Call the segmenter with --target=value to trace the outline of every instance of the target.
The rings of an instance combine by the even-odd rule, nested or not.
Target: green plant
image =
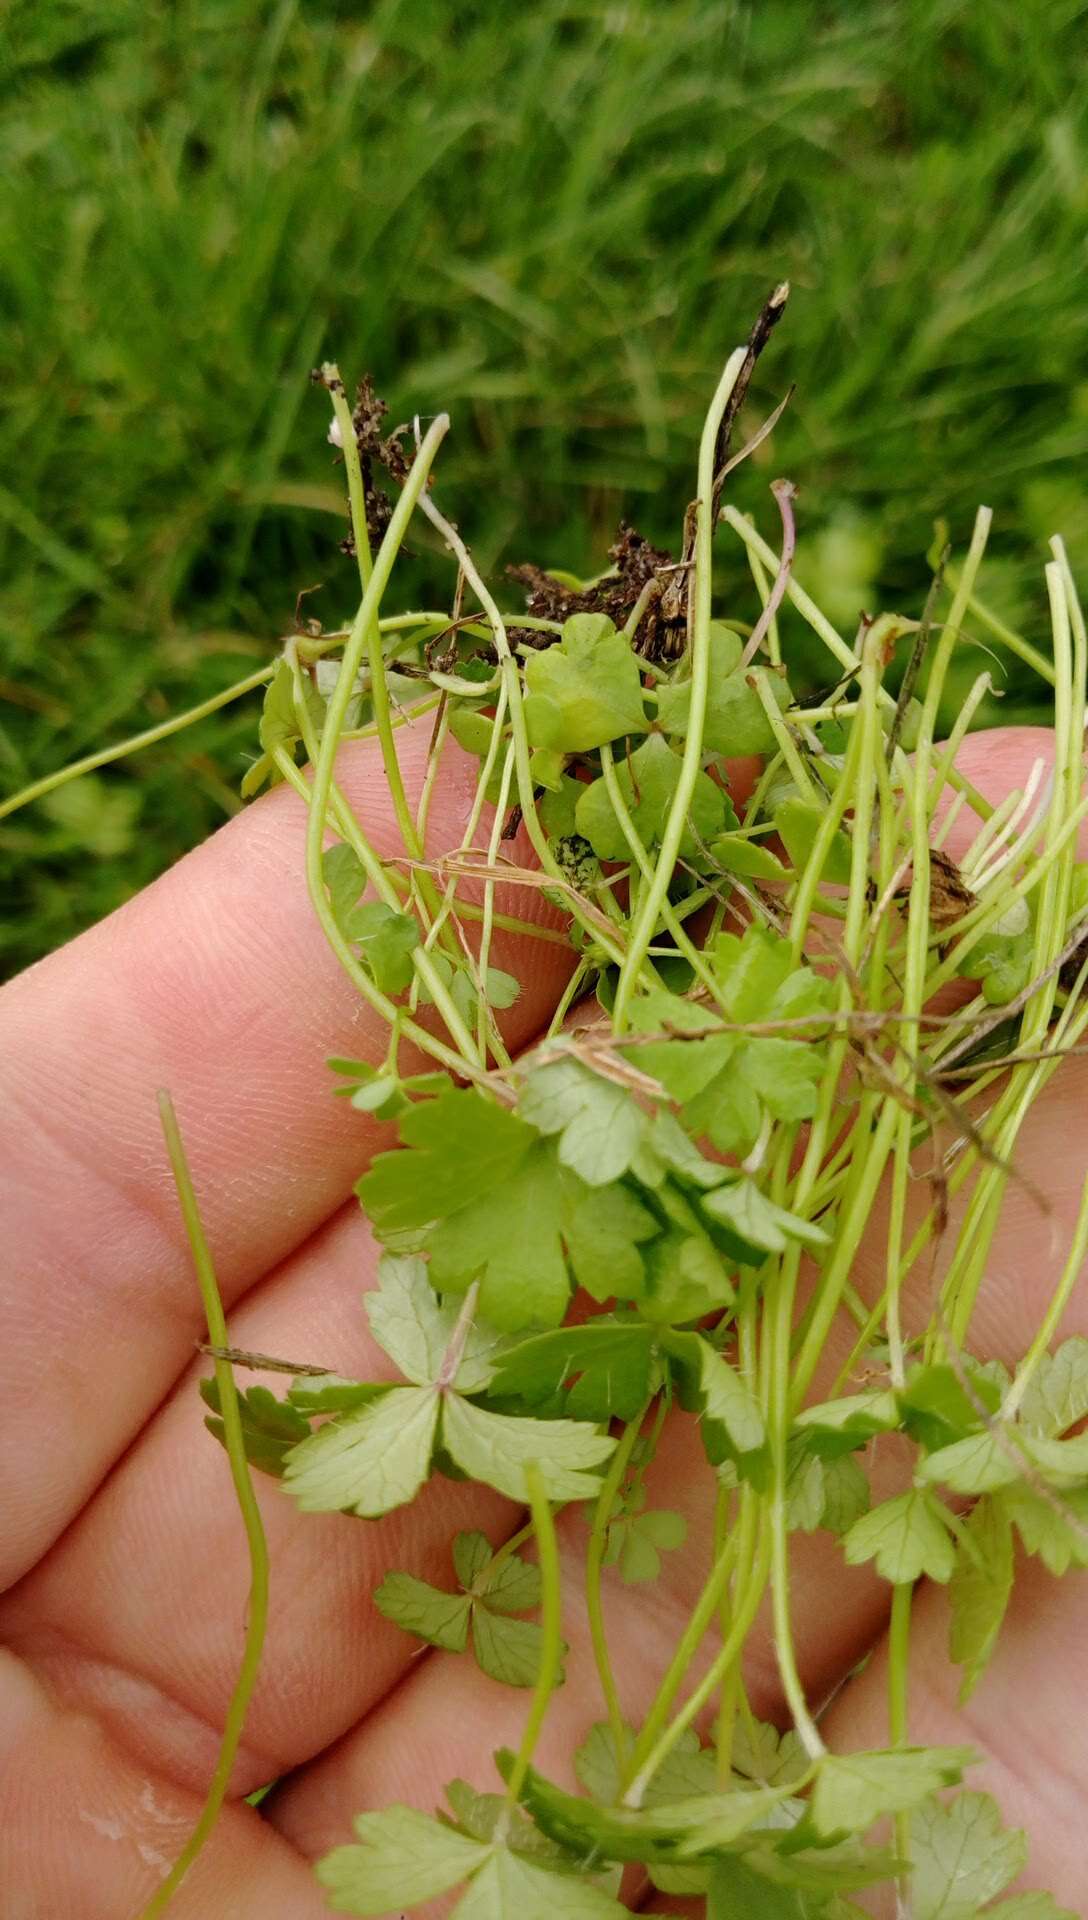
[[[794,581],[792,488],[775,483],[783,537],[777,555],[725,500],[730,433],[756,357],[786,300],[780,287],[723,371],[701,438],[694,500],[675,556],[621,533],[612,568],[593,582],[529,569],[531,612],[506,616],[431,491],[446,415],[404,447],[365,381],[352,408],[335,366],[321,369],[346,469],[361,600],[348,632],[298,631],[269,675],[249,792],[286,780],[307,805],[306,871],[314,910],[349,980],[389,1029],[381,1060],[333,1059],[337,1093],[398,1129],[357,1185],[385,1254],[367,1318],[401,1378],[392,1384],[300,1372],[280,1398],[261,1387],[235,1397],[221,1324],[208,1423],[305,1508],[372,1519],[408,1502],[434,1473],[472,1478],[528,1508],[528,1523],[495,1552],[472,1532],[452,1541],[457,1592],[390,1568],[376,1602],[406,1630],[532,1692],[519,1748],[495,1756],[503,1791],[486,1796],[454,1780],[435,1819],[402,1806],[359,1816],[357,1844],[336,1849],[317,1869],[337,1911],[396,1912],[463,1885],[459,1914],[619,1915],[621,1874],[636,1865],[666,1894],[703,1894],[712,1920],[754,1911],[847,1920],[866,1890],[893,1886],[914,1917],[1060,1914],[1046,1895],[997,1902],[1024,1862],[1025,1843],[963,1779],[973,1750],[912,1744],[906,1674],[914,1587],[921,1578],[948,1586],[965,1699],[991,1656],[1012,1586],[1012,1538],[1056,1571],[1086,1563],[1088,1342],[1053,1343],[1088,1246],[1088,1185],[1056,1293],[1014,1372],[972,1357],[973,1320],[1026,1115],[1088,1024],[1088,874],[1078,861],[1088,636],[1061,541],[1045,571],[1053,632],[1054,765],[993,808],[956,767],[956,751],[990,683],[980,674],[947,742],[937,744],[937,715],[985,550],[990,515],[982,508],[944,620],[883,614],[846,639]],[[892,1586],[886,1747],[831,1753],[798,1671],[790,1602],[791,1535],[823,1528]],[[648,1581],[684,1537],[680,1517],[648,1505],[647,1479],[666,1417],[697,1421],[717,1506],[710,1571],[641,1725],[628,1725],[605,1620],[603,1568]],[[575,1758],[583,1795],[563,1791],[532,1764],[564,1655],[556,1511],[586,1506],[583,1582],[604,1711]],[[490,962],[499,923],[571,946],[568,987],[531,1053],[511,1059],[499,1019],[519,983]],[[449,611],[389,614],[390,580],[414,515],[439,531],[458,567]],[[364,732],[378,740],[402,850],[382,858],[336,780],[340,744]],[[480,761],[461,847],[435,858],[425,832],[434,776],[450,736]],[[766,1595],[792,1728],[781,1738],[751,1714],[741,1658]],[[788,598],[828,653],[832,696],[804,707],[792,697],[775,615]],[[760,604],[755,620],[714,618],[712,550],[720,526],[748,551]],[[853,1268],[863,1229],[881,1193],[888,1207],[884,1285],[863,1298]],[[903,1491],[871,1504],[871,1446],[893,1433],[911,1454]],[[399,728],[427,714],[430,773],[413,805],[397,757]],[[543,897],[552,920],[518,919],[495,904],[503,881]],[[898,646],[911,660],[897,697],[883,683]],[[975,828],[957,859],[946,842],[971,814]],[[186,1196],[205,1293],[215,1289]],[[959,1004],[937,1012],[934,997],[959,980]]]

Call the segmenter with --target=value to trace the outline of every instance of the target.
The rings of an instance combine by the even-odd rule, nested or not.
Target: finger
[[[180,1790],[118,1751],[107,1735],[84,1716],[64,1710],[11,1656],[0,1653],[0,1875],[6,1920],[132,1920],[155,1893],[193,1830],[204,1796]],[[263,1920],[325,1920],[328,1909],[307,1865],[252,1809],[242,1804],[226,1808],[210,1841],[170,1905],[171,1920],[229,1920],[259,1913]]]
[[[995,1794],[1007,1825],[1026,1829],[1031,1841],[1030,1867],[1015,1888],[1047,1888],[1059,1901],[1080,1907],[1085,1891],[1086,1742],[1082,1716],[1069,1708],[1088,1688],[1087,1575],[1073,1572],[1058,1581],[1034,1560],[1018,1564],[1009,1610],[991,1663],[967,1709],[958,1706],[959,1671],[948,1657],[950,1612],[946,1590],[922,1585],[912,1607],[909,1673],[909,1741],[926,1744],[970,1744],[982,1755],[981,1765],[969,1771],[967,1785]],[[882,1644],[869,1668],[845,1689],[825,1725],[829,1743],[840,1748],[879,1747],[889,1742],[887,1647]]]
[[[195,1364],[88,1507],[38,1568],[0,1601],[0,1638],[34,1668],[64,1704],[95,1715],[122,1749],[171,1779],[195,1789],[211,1772],[240,1657],[249,1581],[248,1560],[225,1455],[205,1430],[195,1379],[209,1370],[203,1360]],[[416,1643],[381,1617],[370,1597],[386,1571],[401,1566],[441,1584],[449,1577],[449,1542],[458,1527],[484,1527],[497,1539],[516,1522],[512,1506],[483,1487],[437,1480],[414,1503],[377,1522],[303,1512],[275,1480],[257,1473],[253,1480],[267,1533],[271,1568],[269,1620],[259,1689],[250,1710],[234,1785],[245,1794],[321,1749],[393,1686],[416,1653]],[[254,1350],[321,1365],[353,1379],[390,1379],[396,1369],[369,1334],[362,1306],[364,1289],[374,1284],[378,1253],[358,1204],[351,1202],[236,1309],[231,1338]],[[283,1375],[239,1375],[239,1384],[259,1379],[283,1392]]]
[[[221,831],[120,912],[11,984],[0,999],[0,1165],[4,1170],[5,1257],[0,1292],[6,1331],[2,1388],[7,1440],[0,1466],[0,1500],[6,1523],[0,1549],[0,1587],[31,1563],[79,1507],[184,1364],[200,1314],[158,1122],[155,1093],[166,1086],[174,1096],[227,1301],[309,1235],[346,1194],[382,1130],[332,1096],[326,1054],[382,1058],[388,1036],[348,985],[315,920],[304,882],[305,805],[282,787]],[[512,1045],[530,1038],[553,1004],[572,963],[564,946],[495,933],[494,962],[517,974],[524,991],[505,1022]],[[370,747],[343,753],[343,779],[380,854],[394,854],[400,845],[379,760]],[[475,763],[453,746],[443,762],[431,809],[430,845],[441,852],[459,841],[475,782]],[[427,756],[429,724],[404,729],[402,760],[410,796],[419,789]],[[536,891],[518,888],[499,903],[519,918],[558,922]]]

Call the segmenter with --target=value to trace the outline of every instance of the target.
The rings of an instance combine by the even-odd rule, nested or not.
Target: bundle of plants
[[[604,572],[591,581],[526,566],[490,585],[438,503],[445,415],[389,433],[369,381],[350,400],[335,367],[320,370],[347,485],[359,605],[347,628],[300,620],[270,669],[246,796],[286,783],[306,810],[305,865],[314,915],[384,1048],[329,1062],[329,1089],[359,1115],[360,1202],[382,1255],[361,1311],[387,1363],[365,1380],[231,1347],[170,1103],[166,1124],[209,1311],[208,1424],[229,1449],[255,1559],[244,1671],[202,1829],[146,1912],[162,1913],[222,1799],[257,1670],[269,1577],[250,1468],[281,1480],[274,1498],[370,1528],[444,1478],[487,1488],[486,1526],[452,1532],[445,1579],[424,1578],[408,1545],[357,1607],[376,1608],[437,1661],[475,1667],[481,1700],[522,1689],[518,1736],[448,1782],[442,1805],[369,1807],[316,1871],[335,1912],[604,1920],[636,1908],[800,1920],[893,1913],[919,1920],[1053,1920],[1064,1911],[1044,1892],[1014,1892],[1029,1844],[973,1782],[974,1745],[925,1742],[935,1644],[946,1644],[964,1706],[983,1683],[1017,1581],[1036,1559],[1054,1576],[1088,1562],[1088,1340],[1060,1337],[1088,1245],[1088,1186],[1066,1225],[1018,1152],[1032,1109],[1088,1026],[1088,867],[1078,862],[1088,641],[1061,540],[1044,568],[1050,649],[998,632],[1053,692],[1053,732],[996,801],[969,778],[971,721],[1000,671],[988,654],[946,740],[937,727],[949,667],[992,620],[979,582],[991,516],[981,508],[966,554],[938,553],[927,605],[837,630],[794,579],[795,489],[775,480],[764,532],[729,506],[729,474],[774,422],[739,443],[745,385],[786,298],[780,287],[719,379],[671,554],[621,527]],[[996,1351],[991,1293],[1008,1211],[1027,1218],[1059,1277],[1019,1349]],[[449,560],[449,604],[414,612],[398,604],[398,563],[428,543]],[[841,1623],[806,1616],[796,1572],[814,1558],[851,1598]],[[526,1047],[510,1042],[519,997],[546,962],[553,1013]],[[344,748],[375,741],[385,782],[348,800]],[[825,651],[825,688],[795,697],[789,634]],[[466,794],[459,844],[437,842],[429,813],[444,780]],[[281,1386],[243,1384],[246,1365],[280,1372]]]

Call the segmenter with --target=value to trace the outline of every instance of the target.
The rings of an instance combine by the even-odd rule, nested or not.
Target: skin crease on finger
[[[57,1717],[49,1697],[99,1719],[86,1758],[87,1777],[108,1788],[88,1830],[113,1856],[123,1850],[92,1825],[102,1819],[149,1847],[139,1799],[153,1769],[159,1806],[193,1809],[185,1784],[205,1777],[237,1655],[245,1575],[221,1454],[200,1435],[196,1399],[188,1384],[141,1439],[81,1522],[9,1600],[3,1626],[40,1668],[50,1694],[39,1710],[30,1704],[8,1755],[20,1783]],[[350,1812],[400,1796],[431,1806],[449,1774],[464,1771],[488,1786],[487,1750],[517,1730],[525,1700],[476,1676],[468,1662],[412,1657],[410,1643],[376,1618],[366,1594],[384,1566],[401,1564],[436,1580],[448,1579],[447,1543],[458,1524],[484,1524],[496,1539],[509,1523],[493,1497],[439,1484],[435,1499],[377,1526],[296,1514],[271,1483],[261,1483],[287,1606],[274,1627],[247,1748],[252,1769],[295,1765],[366,1712],[407,1668],[410,1677],[365,1723],[279,1795],[273,1818],[307,1855],[347,1836]],[[232,1336],[244,1343],[366,1372],[368,1350],[356,1299],[367,1264],[367,1233],[353,1208],[284,1265],[232,1320]],[[608,1589],[621,1669],[640,1689],[657,1668],[688,1610],[703,1564],[706,1527],[687,1429],[676,1429],[659,1468],[672,1506],[682,1483],[692,1529],[693,1553],[675,1556],[663,1591]],[[834,1543],[801,1539],[796,1544],[798,1633],[806,1677],[819,1698],[880,1626],[863,1582],[849,1594]],[[567,1684],[541,1754],[553,1766],[600,1710],[579,1638],[576,1592],[565,1631],[573,1644]],[[1020,779],[1039,741],[1019,736],[969,744],[971,775],[996,798],[1008,780]],[[1016,1321],[986,1323],[991,1346],[1021,1350],[1038,1310],[1038,1295],[1019,1290]],[[1018,1224],[1013,1197],[1010,1239],[1004,1253],[1011,1276],[1039,1241],[1037,1217]],[[296,1888],[297,1859],[241,1808],[230,1815],[223,1833],[262,1832]],[[14,1800],[25,1861],[34,1863],[31,1809],[1,1781],[0,1832]],[[761,1654],[751,1680],[757,1710],[777,1711],[773,1663]],[[1024,1150],[1045,1157],[1050,1125],[1041,1113],[1030,1125]],[[1051,1096],[1076,1106],[1079,1061],[1062,1073]],[[28,1914],[75,1914],[93,1920],[87,1905],[66,1905],[58,1898]],[[309,1913],[301,1898],[277,1907],[272,1891],[261,1912]],[[95,1910],[118,1920],[136,1904],[128,1895]],[[1073,1169],[1067,1194],[1055,1196],[1055,1222],[1065,1218],[1076,1182]],[[190,1907],[184,1894],[177,1913],[229,1913],[228,1906]],[[828,1641],[830,1598],[846,1631]],[[222,1838],[198,1873],[227,1858]],[[1030,1275],[1044,1299],[1050,1269]],[[67,1748],[79,1774],[80,1738]],[[72,1842],[75,1855],[90,1842],[82,1832]],[[1078,1325],[1075,1302],[1065,1332]]]

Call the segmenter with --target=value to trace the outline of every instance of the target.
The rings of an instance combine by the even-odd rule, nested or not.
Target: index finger
[[[7,1437],[0,1470],[5,1532],[0,1548],[0,1586],[17,1578],[57,1536],[155,1407],[192,1352],[201,1313],[159,1128],[155,1092],[165,1086],[173,1094],[227,1302],[303,1242],[344,1198],[385,1129],[332,1097],[326,1054],[381,1058],[386,1032],[347,983],[313,915],[304,877],[305,805],[291,789],[279,788],[227,826],[119,912],[9,985],[0,998],[0,1141],[6,1242],[0,1296],[7,1334],[0,1377]],[[547,1018],[574,961],[567,947],[495,930],[493,962],[515,973],[523,990],[505,1022],[508,1044],[523,1045]],[[381,856],[402,850],[379,757],[368,745],[343,752],[339,771]],[[440,852],[458,843],[475,789],[476,763],[452,745],[442,763],[431,807],[429,845]],[[431,730],[406,726],[400,756],[409,796],[421,786]],[[521,919],[560,924],[538,892],[522,888],[502,906]]]

